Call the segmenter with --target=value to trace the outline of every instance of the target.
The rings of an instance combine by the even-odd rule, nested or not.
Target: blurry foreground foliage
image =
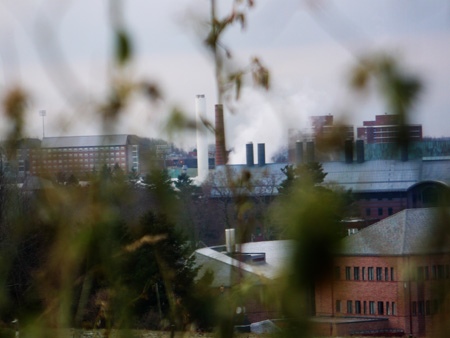
[[[288,319],[283,335],[293,337],[308,336],[307,316],[314,314],[314,303],[311,297],[314,283],[328,277],[340,238],[339,221],[348,216],[352,201],[349,192],[335,191],[321,185],[326,175],[318,162],[296,167],[288,166],[283,169],[286,178],[278,188],[281,194],[277,197],[271,192],[266,199],[249,198],[257,183],[248,171],[240,177],[231,177],[229,170],[222,179],[227,184],[221,192],[206,182],[202,188],[195,187],[186,175],[180,175],[174,187],[166,171],[155,168],[144,178],[144,188],[137,188],[131,183],[137,179],[137,173],[123,173],[120,168],[104,167],[91,175],[89,187],[82,187],[75,176],[55,178],[56,187],[30,192],[21,191],[0,172],[0,326],[13,327],[12,321],[18,317],[22,331],[29,337],[48,337],[51,328],[105,328],[104,336],[110,336],[113,329],[122,329],[121,336],[133,336],[126,329],[140,328],[185,331],[193,324],[204,330],[215,330],[220,337],[231,337],[239,316],[235,309],[249,299],[256,299],[268,308],[274,308],[280,316]],[[284,275],[276,285],[242,280],[232,287],[227,296],[209,288],[213,277],[210,273],[196,281],[196,269],[191,255],[200,240],[212,239],[211,228],[237,227],[241,240],[246,240],[258,221],[275,229],[273,238],[293,239],[295,245]],[[217,19],[213,0],[210,21],[203,41],[213,57],[219,102],[240,98],[244,77],[251,75],[256,84],[269,89],[269,73],[258,58],[253,58],[249,66],[227,75],[225,64],[232,54],[221,42],[221,36],[228,26],[237,22],[244,28],[246,23],[246,11],[253,6],[253,1],[236,1],[232,14]],[[421,85],[417,78],[405,75],[395,60],[386,56],[364,58],[352,74],[351,85],[358,90],[366,89],[373,81],[392,113],[399,115],[402,127],[408,122],[408,114],[417,98]],[[133,52],[132,40],[115,8],[112,13],[115,48],[115,70],[111,79],[109,95],[98,108],[106,126],[116,122],[138,89],[152,101],[161,99],[160,89],[151,82],[131,83],[126,74],[126,68],[132,60]],[[14,155],[15,145],[23,136],[24,113],[27,108],[27,96],[21,88],[11,88],[3,97],[3,112],[9,122],[4,151]],[[190,129],[193,124],[175,109],[172,126]],[[208,189],[214,189],[221,195],[213,201],[206,198]],[[408,144],[403,131],[399,138],[399,144]]]

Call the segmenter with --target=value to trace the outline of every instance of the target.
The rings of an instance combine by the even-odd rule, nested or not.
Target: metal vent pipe
[[[233,228],[229,228],[231,229],[225,229],[226,250],[227,252],[228,253],[233,253],[235,252],[236,242],[235,233],[235,229]]]

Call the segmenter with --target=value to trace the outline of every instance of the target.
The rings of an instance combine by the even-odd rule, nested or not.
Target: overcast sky
[[[243,162],[245,142],[266,142],[267,158],[287,141],[287,128],[304,128],[310,115],[332,114],[357,126],[387,111],[380,99],[375,94],[362,99],[351,93],[348,86],[348,74],[360,56],[372,52],[388,52],[397,56],[406,70],[421,77],[424,87],[421,97],[412,114],[412,121],[423,125],[423,133],[427,136],[450,136],[450,60],[450,6],[448,1],[379,0],[375,1],[343,0],[337,1],[255,0],[255,6],[249,13],[246,31],[242,31],[237,27],[226,32],[223,42],[232,52],[231,67],[244,67],[256,55],[271,73],[271,90],[267,92],[253,87],[251,83],[243,87],[241,100],[232,103],[236,113],[226,112],[227,147],[236,149],[231,158],[233,162]],[[37,111],[46,109],[46,136],[87,135],[106,132],[100,128],[95,108],[104,97],[111,73],[112,37],[108,2],[104,0],[49,1],[3,0],[0,4],[0,89],[2,94],[11,86],[22,85],[32,97],[26,119],[27,136],[42,137],[42,122]],[[167,138],[163,124],[173,106],[177,107],[193,118],[195,94],[206,94],[208,116],[212,119],[216,97],[213,63],[201,43],[201,23],[208,18],[210,0],[173,0],[161,1],[133,0],[122,3],[124,24],[132,36],[134,59],[127,72],[129,77],[138,81],[145,80],[158,83],[164,95],[164,102],[150,105],[136,97],[117,123],[107,131],[111,133],[132,133],[142,136]],[[193,135],[173,135],[173,141],[187,148],[195,146]],[[230,8],[231,1],[220,0],[222,14]],[[0,132],[4,134],[7,126],[2,122]]]

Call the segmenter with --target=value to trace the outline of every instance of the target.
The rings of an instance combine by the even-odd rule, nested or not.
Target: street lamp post
[[[40,109],[39,114],[42,118],[42,123],[43,135],[43,139],[45,136],[45,130],[44,121],[46,114],[46,110],[41,110]]]

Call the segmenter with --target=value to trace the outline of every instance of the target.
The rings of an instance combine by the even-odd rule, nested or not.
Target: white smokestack
[[[205,180],[208,175],[208,157],[207,134],[207,130],[202,120],[206,120],[206,104],[205,95],[201,94],[196,96],[195,108],[196,112],[197,141],[197,161],[198,175],[196,181],[197,185],[201,183]]]

